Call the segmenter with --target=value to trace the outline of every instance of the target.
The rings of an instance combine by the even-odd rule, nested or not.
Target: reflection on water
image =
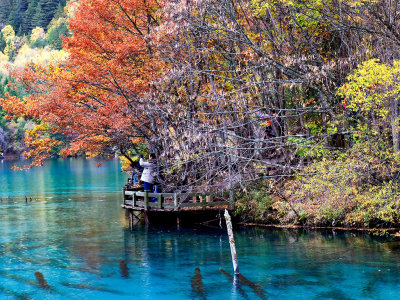
[[[107,161],[99,168],[93,165],[98,161],[82,159],[74,159],[56,159],[47,161],[44,167],[35,168],[28,171],[15,172],[9,168],[14,165],[21,166],[28,164],[26,161],[4,161],[0,166],[0,197],[4,200],[20,200],[27,198],[51,199],[57,195],[66,197],[78,194],[90,196],[100,193],[106,193],[119,191],[126,176],[121,173],[119,167],[119,163],[115,160]]]
[[[191,282],[192,286],[192,290],[195,294],[197,296],[200,298],[204,299],[205,297],[203,285],[202,276],[199,268],[195,268],[195,273],[193,277]]]
[[[331,231],[314,231],[252,228],[239,230],[235,235],[240,267],[245,279],[233,280],[229,244],[225,232],[200,229],[137,226],[131,233],[120,205],[121,199],[120,189],[126,176],[120,173],[117,161],[108,161],[100,170],[87,161],[73,160],[67,161],[57,160],[40,170],[23,173],[21,178],[7,169],[0,169],[0,192],[3,200],[0,204],[0,299],[208,299],[394,299],[400,292],[400,243],[379,240],[362,233]],[[25,203],[24,195],[33,197],[35,201]],[[220,268],[227,271],[227,275],[220,272]]]

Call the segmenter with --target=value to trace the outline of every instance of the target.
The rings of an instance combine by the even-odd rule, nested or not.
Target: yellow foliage
[[[345,0],[344,2],[348,4],[353,7],[359,7],[364,5],[373,4],[377,3],[377,0]]]
[[[0,51],[0,72],[4,74],[6,70],[6,69],[4,65],[4,64],[9,61],[7,60],[9,59],[7,55],[6,55]]]
[[[346,84],[339,88],[338,94],[346,99],[348,108],[355,110],[362,108],[363,111],[371,111],[373,108],[377,115],[383,118],[388,115],[388,106],[393,97],[396,97],[400,90],[400,61],[394,61],[392,65],[382,64],[376,59],[371,59],[360,65],[352,74],[348,76]]]
[[[1,31],[1,32],[3,35],[5,41],[8,42],[12,41],[15,37],[15,33],[13,27],[10,25],[6,25]]]
[[[67,57],[67,53],[63,50],[55,50],[49,47],[41,48],[31,48],[26,44],[22,46],[17,55],[14,62],[14,66],[18,68],[23,68],[26,64],[31,63],[42,65],[46,65],[47,63],[61,61],[65,60]]]
[[[131,171],[132,167],[131,166],[131,162],[127,157],[123,156],[119,156],[120,161],[122,166],[121,167],[123,171],[128,172],[126,171]],[[137,161],[140,159],[136,156],[130,159],[133,161]]]
[[[39,27],[35,27],[32,31],[30,38],[31,43],[33,43],[40,40],[44,40],[46,39],[46,35],[43,28]]]

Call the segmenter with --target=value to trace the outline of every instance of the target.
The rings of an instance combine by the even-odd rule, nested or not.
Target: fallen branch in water
[[[268,299],[265,295],[265,291],[261,288],[263,286],[254,283],[239,273],[240,274],[235,275],[235,277],[231,275],[227,272],[221,268],[220,267],[220,272],[225,275],[231,280],[232,280],[234,284],[237,283],[241,284],[246,285],[253,289],[254,293],[260,297],[262,299]],[[237,284],[237,288],[240,293],[241,293],[240,289],[241,289]]]
[[[240,293],[245,291],[240,291],[240,287],[236,284],[237,282],[241,284],[246,285],[252,288],[255,294],[256,294],[262,299],[267,299],[265,295],[265,291],[259,287],[262,287],[252,282],[242,275],[241,275],[239,271],[237,255],[236,251],[235,242],[233,234],[231,218],[226,208],[224,214],[226,221],[227,229],[229,237],[229,241],[230,245],[232,260],[234,272],[234,276],[232,276],[220,267],[220,272],[225,275],[232,280],[234,284],[237,288]]]
[[[225,208],[224,218],[225,216],[227,228],[229,239],[230,246],[234,273],[236,275],[240,273],[239,270],[237,255],[236,250],[234,237],[233,235],[232,224],[230,216],[227,210]]]

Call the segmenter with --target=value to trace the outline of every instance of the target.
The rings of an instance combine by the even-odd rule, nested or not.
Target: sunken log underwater
[[[129,217],[129,223],[131,228],[142,219],[146,224],[155,223],[161,223],[194,224],[198,223],[207,224],[215,221],[219,221],[223,216],[224,210],[233,211],[235,202],[232,191],[223,193],[154,193],[147,191],[143,191],[141,187],[135,186],[129,183],[123,187],[123,202],[122,206],[126,211],[126,213]]]

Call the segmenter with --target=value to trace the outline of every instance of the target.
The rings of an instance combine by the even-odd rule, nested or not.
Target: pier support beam
[[[129,227],[131,231],[133,228],[133,212],[130,208],[129,213]]]
[[[147,210],[144,210],[144,216],[145,224],[148,225],[150,224],[148,216]]]
[[[180,222],[181,222],[179,217],[178,215],[176,219],[177,221],[177,227],[179,230],[180,226]]]

